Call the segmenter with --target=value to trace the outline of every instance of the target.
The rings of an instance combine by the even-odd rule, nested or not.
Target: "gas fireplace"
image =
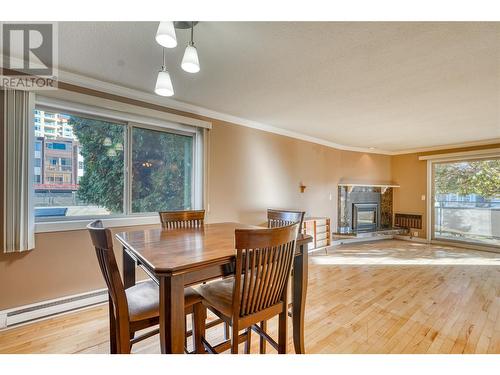
[[[356,231],[372,231],[378,229],[379,215],[379,203],[353,203],[352,212],[352,229]]]

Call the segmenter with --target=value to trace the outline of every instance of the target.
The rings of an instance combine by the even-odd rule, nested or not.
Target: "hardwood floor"
[[[390,240],[364,244],[342,245],[310,256],[309,286],[306,313],[305,336],[307,353],[500,353],[500,254],[448,247]],[[0,331],[0,353],[108,353],[107,304],[37,322]],[[159,353],[159,342],[156,336],[134,346],[133,353]],[[208,340],[215,343],[222,339],[222,327],[209,330]],[[269,323],[269,332],[276,337],[277,318]],[[252,343],[252,353],[258,353],[258,339],[254,333]],[[294,352],[290,336],[288,352]],[[268,353],[275,352],[268,344]]]

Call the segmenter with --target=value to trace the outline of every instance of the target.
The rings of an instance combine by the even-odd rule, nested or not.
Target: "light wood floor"
[[[500,353],[500,254],[391,240],[367,244],[343,245],[311,256],[305,330],[306,349],[308,353]],[[107,305],[96,307],[9,329],[0,332],[0,353],[108,353]],[[134,353],[159,353],[159,344],[156,336],[134,346]],[[209,331],[209,341],[216,343],[222,339],[222,329],[216,328]],[[252,351],[258,354],[258,340],[254,333]],[[276,320],[270,323],[270,334],[276,335]],[[294,352],[290,337],[289,352]],[[269,347],[268,353],[275,352]]]

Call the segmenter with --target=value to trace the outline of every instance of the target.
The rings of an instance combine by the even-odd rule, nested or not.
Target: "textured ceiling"
[[[303,22],[200,22],[195,29],[195,40],[200,56],[201,72],[192,76],[179,69],[183,51],[188,39],[188,31],[177,31],[178,47],[167,51],[167,63],[174,83],[176,100],[336,143],[356,147],[374,147],[381,150],[398,151],[500,138],[500,23],[455,23]],[[68,22],[59,24],[59,59],[60,69],[151,93],[161,61],[161,47],[153,40],[158,23]]]

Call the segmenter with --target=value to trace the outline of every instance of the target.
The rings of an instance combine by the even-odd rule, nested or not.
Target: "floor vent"
[[[92,306],[108,301],[108,294],[107,289],[77,295],[69,296],[57,299],[7,310],[0,311],[0,329],[11,327],[36,320],[50,317],[54,315],[75,310],[80,308]]]

